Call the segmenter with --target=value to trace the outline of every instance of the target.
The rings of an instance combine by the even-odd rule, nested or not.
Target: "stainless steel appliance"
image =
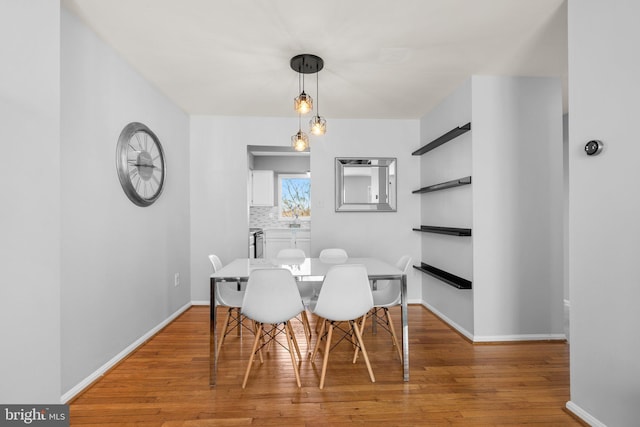
[[[263,244],[264,238],[263,232],[262,230],[255,232],[255,258],[263,258],[264,242]]]
[[[255,233],[250,232],[249,235],[249,253],[248,257],[251,258],[255,258]]]
[[[263,258],[263,230],[260,228],[249,228],[249,258]]]

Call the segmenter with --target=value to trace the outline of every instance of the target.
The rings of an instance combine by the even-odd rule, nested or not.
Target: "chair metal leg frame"
[[[245,388],[254,359],[256,352],[260,355],[261,365],[263,362],[261,350],[264,346],[269,346],[273,340],[288,351],[290,355],[298,387],[301,387],[301,383],[298,368],[298,364],[295,358],[294,349],[295,349],[299,359],[301,359],[300,351],[293,330],[289,321],[282,324],[282,328],[278,328],[278,325],[273,325],[270,331],[265,331],[263,323],[256,322],[256,334],[253,345],[252,350],[243,381],[242,388]],[[288,346],[284,346],[275,339],[280,332],[286,335]],[[268,338],[265,343],[265,336]],[[262,343],[259,348],[260,341]]]
[[[326,320],[321,327],[322,334],[328,322],[329,326],[326,335],[326,340],[319,388],[323,390],[329,354],[332,348],[331,345],[333,331],[336,327],[345,333],[339,342],[343,339],[345,339],[349,332],[337,326],[340,322],[330,321]],[[357,342],[355,342],[356,347],[362,350],[363,355],[371,381],[375,383],[375,379],[359,328],[355,321],[351,320],[349,322],[351,331],[356,337]],[[314,359],[318,349],[320,341],[322,337],[319,337],[312,355],[312,363],[314,363]],[[355,364],[355,356],[353,362]]]
[[[334,322],[334,327],[340,330],[343,334],[339,340],[331,346],[331,350],[337,346],[342,341],[346,339],[351,343],[354,349],[358,348],[357,339],[354,339],[355,334],[352,328],[348,330],[343,329],[340,325],[343,322]],[[310,355],[310,358],[314,364],[315,362],[315,357],[317,353],[320,348],[320,342],[327,337],[327,333],[325,333],[326,328],[326,324],[330,322],[330,321],[323,319],[320,326],[320,330],[318,334],[318,339],[315,346],[313,351]]]
[[[373,309],[367,317],[372,317],[372,330],[377,322],[386,330],[390,333],[392,338],[392,342],[396,349],[399,355],[400,363],[404,362],[403,361],[402,351],[398,343],[397,337],[391,316],[388,307],[379,307]],[[363,319],[361,325],[360,330],[361,336],[364,332],[365,324],[366,319]],[[382,309],[385,314],[385,318],[377,314],[377,310]],[[357,348],[355,357],[357,357]]]

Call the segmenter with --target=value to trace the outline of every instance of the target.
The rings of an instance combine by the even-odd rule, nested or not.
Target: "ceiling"
[[[319,101],[320,114],[329,121],[334,118],[411,119],[421,118],[472,74],[543,76],[556,76],[562,79],[566,112],[567,64],[567,21],[565,0],[229,0],[62,0],[62,5],[79,17],[148,80],[185,111],[192,114],[280,117],[295,117],[292,100],[298,93],[298,75],[289,66],[290,58],[301,53],[312,53],[324,58],[324,69],[318,74],[320,94],[316,98],[316,74],[306,75],[305,91]]]

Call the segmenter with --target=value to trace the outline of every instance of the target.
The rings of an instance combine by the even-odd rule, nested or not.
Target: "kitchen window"
[[[282,174],[278,175],[278,195],[279,217],[283,220],[310,220],[311,215],[310,194],[310,175],[308,174]]]

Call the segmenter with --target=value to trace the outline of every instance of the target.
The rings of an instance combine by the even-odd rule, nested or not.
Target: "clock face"
[[[119,138],[117,148],[117,168],[120,181],[125,193],[134,204],[144,207],[151,205],[160,195],[164,187],[165,173],[165,161],[163,149],[158,138],[148,127],[141,123],[133,122],[124,127]]]

